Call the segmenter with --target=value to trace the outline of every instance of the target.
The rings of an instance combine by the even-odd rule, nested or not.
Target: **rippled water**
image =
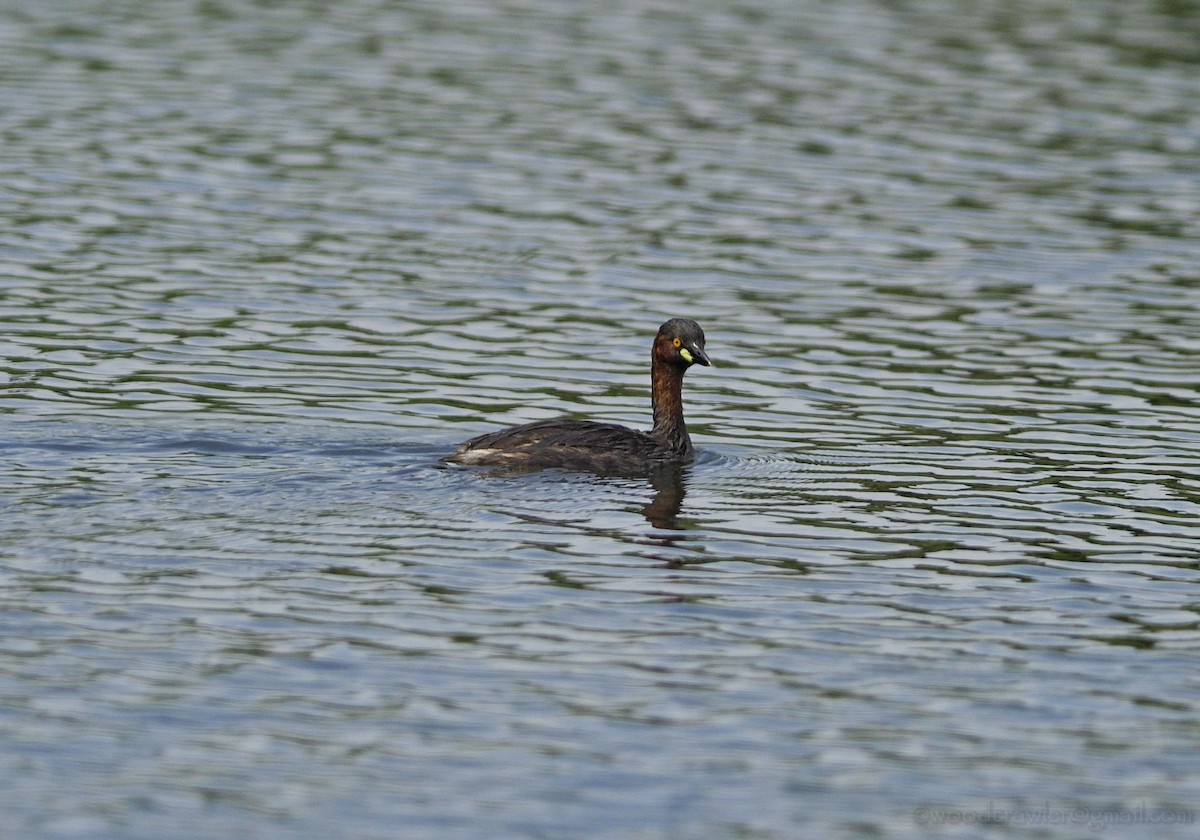
[[[0,214],[0,455],[0,811],[12,836],[56,838],[268,837],[697,838],[1081,836],[1133,822],[1156,837],[1193,837],[1200,794],[1196,590],[1200,576],[1200,13],[1183,2],[869,2],[381,3],[97,2],[0,5]],[[461,439],[501,425],[568,414],[646,426],[648,341],[673,314],[702,322],[716,367],[689,373],[686,397],[698,462],[653,482],[570,474],[496,475],[437,463]]]

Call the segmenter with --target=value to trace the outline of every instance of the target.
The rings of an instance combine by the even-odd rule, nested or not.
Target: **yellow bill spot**
[[[693,362],[693,357],[690,351],[686,348],[681,348],[679,352],[680,352],[680,356],[690,363]]]

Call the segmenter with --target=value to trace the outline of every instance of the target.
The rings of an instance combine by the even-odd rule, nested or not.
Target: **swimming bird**
[[[611,423],[569,419],[544,420],[488,433],[462,443],[444,462],[471,465],[497,466],[526,471],[557,468],[615,475],[645,474],[659,465],[686,462],[692,458],[694,450],[683,415],[682,388],[684,374],[694,363],[709,367],[711,363],[705,351],[705,335],[699,324],[690,319],[673,318],[662,324],[653,342],[651,354],[651,386],[653,427],[646,432]]]

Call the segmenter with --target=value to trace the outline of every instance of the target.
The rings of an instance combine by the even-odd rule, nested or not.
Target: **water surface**
[[[9,830],[26,837],[529,837],[534,838],[1075,837],[1139,820],[1159,837],[1193,837],[1200,782],[1196,663],[1200,478],[1200,19],[1187,3],[904,3],[551,3],[134,4],[98,1],[1,6],[0,283],[0,512],[0,802]],[[700,320],[716,367],[691,371],[685,393],[698,461],[656,482],[561,473],[499,475],[437,463],[458,441],[493,427],[567,414],[647,426],[649,340],[670,315]]]

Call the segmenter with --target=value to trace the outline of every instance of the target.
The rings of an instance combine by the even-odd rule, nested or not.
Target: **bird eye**
[[[681,347],[682,343],[680,338],[677,337],[673,339],[673,347],[677,348]]]

